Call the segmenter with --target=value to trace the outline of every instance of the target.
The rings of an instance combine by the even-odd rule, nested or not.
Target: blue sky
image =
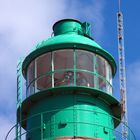
[[[47,38],[51,36],[52,30],[52,25],[58,20],[65,18],[75,18],[83,22],[86,21],[92,24],[92,34],[94,38],[102,47],[110,52],[114,56],[116,61],[118,61],[117,37],[116,20],[117,4],[117,0],[70,0],[72,1],[66,0],[24,0],[12,0],[3,0],[5,1],[0,0],[0,64],[0,90],[1,88],[0,96],[0,140],[4,139],[6,133],[15,122],[16,110],[16,67],[17,61],[19,57],[27,55],[29,51],[36,44],[40,41]],[[125,43],[126,62],[127,78],[128,112],[129,125],[133,130],[138,140],[140,137],[140,124],[139,126],[140,111],[139,107],[140,103],[140,56],[139,54],[140,48],[138,44],[140,37],[139,35],[140,31],[139,25],[140,25],[139,9],[140,1],[128,1],[122,0],[122,9],[124,16]],[[119,93],[118,72],[114,80],[114,95],[119,99]]]

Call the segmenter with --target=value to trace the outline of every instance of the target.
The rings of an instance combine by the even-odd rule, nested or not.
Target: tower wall
[[[114,123],[111,114],[112,114],[110,109],[107,104],[99,99],[87,94],[88,93],[83,93],[83,94],[73,91],[73,93],[67,93],[69,92],[63,93],[64,94],[58,92],[58,94],[53,96],[49,96],[45,99],[40,100],[39,102],[31,106],[33,107],[28,111],[28,116],[34,116],[35,114],[42,113],[40,114],[35,116],[27,121],[27,130],[31,130],[35,128],[39,127],[43,124],[43,130],[42,132],[40,127],[34,131],[30,134],[29,133],[28,138],[35,140],[39,140],[41,137],[41,135],[43,135],[43,139],[53,139],[61,137],[78,137],[108,139],[113,139],[114,137],[114,130],[113,132],[114,127]],[[41,118],[41,114],[42,116],[42,121]]]

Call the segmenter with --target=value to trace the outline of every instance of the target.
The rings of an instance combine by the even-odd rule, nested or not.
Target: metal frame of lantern
[[[94,53],[92,53],[88,51],[77,49],[72,50],[72,49],[63,49],[47,53],[42,55],[37,58],[29,65],[29,69],[32,70],[36,70],[34,72],[32,71],[33,77],[31,75],[32,79],[28,82],[27,81],[27,97],[38,92],[42,90],[45,90],[49,88],[61,86],[84,86],[93,88],[104,91],[105,92],[112,95],[112,90],[111,92],[112,86],[112,72],[110,64],[102,57]],[[54,65],[59,65],[52,60],[54,60],[53,55],[54,57],[54,53],[64,52],[65,53],[69,53],[71,50],[71,56],[74,55],[71,58],[73,62],[73,68],[72,66],[70,67],[54,68]],[[83,64],[83,65],[80,66],[85,68],[78,68],[77,60],[78,56],[77,57],[78,52],[81,52],[83,56],[84,55],[87,55],[88,58],[88,54],[91,56],[93,56],[88,60],[93,62],[90,63],[88,62],[84,62],[87,63],[92,69],[93,70],[88,70],[88,66]],[[81,84],[79,83],[78,85],[78,76],[85,76],[85,80],[88,82],[90,82],[87,77],[86,79],[86,73],[87,75],[89,74],[94,77],[93,79],[94,85],[92,86],[91,84],[87,83],[87,85]],[[68,78],[67,81],[62,81],[67,79],[64,79],[64,77],[58,78],[57,78],[54,76],[57,73],[64,73],[65,76],[67,72],[73,74],[73,79],[70,80],[72,80],[73,84],[69,84],[68,81],[69,80]],[[44,61],[46,64],[42,66],[44,66],[48,64],[46,63],[50,64],[50,70],[47,71],[47,70],[41,73],[37,74],[36,72],[38,71],[37,67],[39,67],[40,70],[41,68],[41,66],[36,65],[41,63],[37,61],[41,58],[39,57],[42,57],[41,60],[44,64]],[[49,83],[45,82],[46,81],[42,82],[46,85],[46,89],[45,87],[41,89],[42,88],[37,87],[37,81],[40,80],[45,77],[49,77],[51,78],[49,82],[48,80]],[[43,60],[43,56],[48,55],[46,54],[50,54],[50,61],[49,63],[47,59],[44,58]],[[31,91],[29,91],[29,89],[32,85],[34,89],[32,94]],[[104,65],[101,69],[101,65],[99,69],[98,65],[99,63],[103,63]],[[61,61],[63,61],[64,60],[59,60],[61,58],[57,57],[58,60],[62,65]],[[103,89],[99,86],[106,86],[106,89]],[[98,83],[96,82],[100,80],[98,79],[102,79],[102,82]],[[86,60],[86,57],[84,56],[83,61]],[[66,56],[62,58],[65,60]],[[101,73],[102,71],[103,75],[99,73]],[[29,73],[28,76],[29,77],[30,77]],[[95,61],[98,60],[98,62]],[[28,92],[29,92],[30,92],[29,95]],[[35,76],[38,75],[40,76]],[[105,77],[108,76],[110,77]],[[56,80],[58,79],[59,81]],[[72,53],[73,51],[73,55]]]

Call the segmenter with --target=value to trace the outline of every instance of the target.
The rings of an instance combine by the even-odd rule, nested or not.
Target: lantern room
[[[34,59],[29,65],[27,69],[27,97],[38,92],[49,89],[50,88],[66,86],[82,86],[84,87],[97,89],[112,95],[112,70],[111,66],[107,60],[102,56],[93,52],[87,51],[89,50],[77,49],[69,49],[65,48],[67,49],[60,49],[58,50],[45,53]]]
[[[80,23],[79,21],[67,19],[68,20],[62,20],[54,24],[53,28],[54,32],[54,36],[53,40],[49,39],[46,45],[52,40],[53,42],[57,41],[56,45],[49,49],[47,46],[45,51],[40,54],[42,55],[37,56],[30,62],[26,68],[27,74],[25,77],[27,80],[27,97],[38,92],[51,88],[65,86],[82,86],[97,89],[112,95],[112,77],[113,77],[116,65],[111,55],[107,56],[105,51],[97,44],[94,41],[89,35],[90,29],[90,25],[87,23]],[[40,44],[45,46],[45,41]],[[92,46],[89,46],[88,43],[92,43]],[[38,45],[40,47],[39,50],[43,48]],[[60,39],[58,42],[58,37]]]

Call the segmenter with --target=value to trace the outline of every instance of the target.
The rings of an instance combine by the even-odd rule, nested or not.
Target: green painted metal
[[[82,28],[82,23],[76,20],[70,19],[63,19],[65,20],[61,20],[57,22],[53,25],[54,36],[60,35],[63,34],[79,34],[83,35],[84,33],[83,26]]]
[[[106,140],[115,140],[114,129],[119,125],[121,118],[121,109],[119,101],[112,96],[107,93],[102,91],[97,88],[84,87],[76,85],[76,71],[84,71],[88,73],[99,76],[97,72],[92,72],[79,69],[76,68],[76,49],[80,49],[90,51],[100,55],[108,61],[112,68],[114,77],[116,70],[116,64],[111,54],[110,54],[98,45],[89,35],[89,24],[83,24],[76,20],[69,19],[57,22],[53,27],[54,33],[54,37],[44,41],[37,45],[35,49],[26,57],[23,63],[22,68],[25,79],[27,79],[27,69],[29,65],[34,59],[43,54],[49,52],[62,49],[70,49],[70,48],[74,50],[74,68],[73,66],[74,74],[74,86],[68,86],[52,87],[39,92],[35,90],[35,94],[31,95],[25,99],[22,103],[22,113],[18,107],[17,111],[17,119],[20,123],[20,111],[22,114],[22,120],[24,120],[21,125],[27,132],[26,140],[41,140],[54,139],[58,137],[66,136],[70,137],[76,137],[80,136],[83,137],[98,138]],[[52,78],[54,79],[54,74],[57,70],[56,71],[52,70],[50,73]],[[93,59],[94,63],[97,60]],[[52,66],[54,65],[52,59]],[[64,71],[67,69],[61,70],[59,71]],[[35,78],[33,82],[37,81]],[[48,113],[42,113],[46,111]],[[40,114],[42,115],[35,115]]]
[[[46,130],[44,129],[46,129],[46,125],[42,122],[43,126],[42,125],[38,127],[31,129],[27,131],[24,130],[21,134],[22,139],[26,140],[25,139],[25,135],[27,135],[32,132],[38,129]],[[22,122],[24,122],[28,120],[37,116],[41,116],[40,117],[46,114],[46,115],[54,112],[61,111],[59,110],[52,110],[51,112],[49,111],[42,112],[34,115],[33,116],[29,116],[28,119],[27,117],[25,121],[23,118]],[[16,129],[17,125],[16,123],[8,132],[5,138],[5,140],[9,140],[9,139],[11,140],[11,133],[14,134],[11,132],[15,132],[15,127]],[[130,127],[128,126],[127,126],[129,131],[129,135],[127,139],[130,140],[136,140],[136,137],[134,133]],[[115,133],[121,136],[120,137],[120,138],[114,136],[114,140],[115,138],[120,139],[122,134],[120,130],[115,129],[114,132]],[[50,138],[46,138],[45,140],[53,140],[56,138],[54,137]],[[89,111],[92,112],[100,114],[100,112],[94,111]],[[114,116],[109,116],[111,117],[117,120]],[[16,136],[12,139],[18,139]],[[109,130],[113,130],[112,129],[108,127]],[[121,120],[118,120],[118,121],[122,121]],[[103,127],[105,126],[100,126]],[[87,109],[86,111],[88,111]],[[120,122],[122,123],[124,122]],[[64,136],[63,139],[64,140]],[[76,137],[75,138],[76,140]]]
[[[81,136],[106,139],[112,139],[113,133],[113,128],[114,126],[112,122],[112,118],[108,115],[111,115],[111,112],[107,105],[99,100],[93,97],[93,98],[89,96],[84,95],[80,95],[68,94],[64,95],[60,94],[59,96],[53,96],[40,101],[38,104],[33,106],[28,113],[29,117],[40,112],[44,112],[48,107],[48,111],[54,110],[56,109],[61,111],[52,112],[49,114],[44,114],[43,119],[44,117],[43,122],[46,126],[46,128],[43,132],[43,139],[47,138],[65,136]],[[41,125],[40,123],[39,125],[40,116],[39,116],[27,121],[27,127],[28,129],[32,129]],[[34,131],[32,135],[30,135],[30,138],[34,140],[38,140],[41,134],[39,128],[36,132],[36,136]],[[100,114],[98,113],[92,112],[95,111],[100,112]],[[107,132],[105,134],[104,130],[106,128]],[[112,130],[107,129],[108,127],[112,129]],[[98,128],[98,131],[95,130]]]
[[[94,52],[106,58],[111,65],[113,70],[113,75],[115,75],[116,71],[116,64],[112,55],[106,51],[92,39],[91,38],[89,35],[85,35],[84,31],[82,29],[82,23],[78,22],[79,21],[69,19],[67,22],[67,20],[63,20],[56,23],[53,27],[55,36],[43,41],[37,45],[31,53],[26,57],[24,62],[23,65],[23,74],[25,77],[26,79],[26,74],[27,68],[31,61],[35,59],[37,57],[44,53],[60,49],[68,49],[72,48],[79,49],[87,50],[93,52]],[[86,28],[86,26],[84,27]],[[86,30],[88,29],[84,29]]]
[[[17,66],[17,109],[20,105],[21,107],[22,99],[22,67],[23,59],[21,59],[23,58],[19,59]]]
[[[34,94],[30,96],[23,101],[22,110],[23,114],[25,114],[27,114],[22,117],[24,118],[22,119],[26,119],[27,117],[26,115],[27,115],[30,108],[31,105],[32,107],[32,102],[37,102],[45,98],[49,98],[50,95],[54,95],[52,96],[58,95],[62,93],[63,94],[67,94],[67,91],[71,92],[69,93],[81,94],[79,93],[86,94],[87,96],[91,96],[101,99],[102,101],[106,101],[106,104],[110,105],[110,107],[112,111],[113,116],[118,119],[114,119],[114,126],[117,127],[119,125],[120,121],[117,121],[121,119],[120,106],[118,103],[118,101],[112,96],[100,90],[96,89],[88,88],[89,87],[71,86],[61,86],[63,87],[58,87],[52,88],[39,92],[36,94]],[[23,124],[24,126],[25,128],[25,124]],[[84,90],[84,93],[83,92]]]
[[[23,92],[22,85],[22,68],[23,58],[20,58],[17,64],[17,101],[16,106],[17,104],[17,110],[19,107],[19,111],[17,112],[19,115],[19,119],[17,119],[17,123],[18,125],[16,127],[16,135],[18,136],[17,140],[21,140],[21,132],[22,122],[21,124],[22,120],[22,94],[23,96],[22,90]]]

